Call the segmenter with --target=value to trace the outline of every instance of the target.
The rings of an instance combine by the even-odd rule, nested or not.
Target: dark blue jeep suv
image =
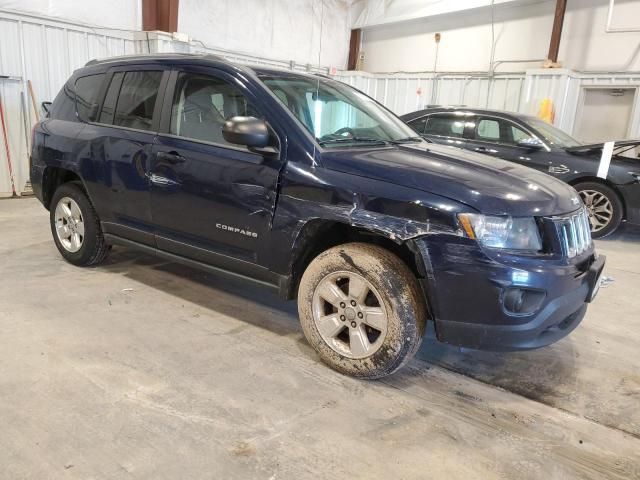
[[[597,290],[605,258],[595,253],[584,205],[572,187],[532,169],[454,148],[425,142],[391,112],[361,92],[326,77],[235,65],[213,56],[163,55],[126,57],[90,62],[72,75],[51,106],[48,116],[35,127],[30,171],[34,191],[50,213],[52,235],[61,255],[75,266],[99,264],[114,243],[135,248],[197,267],[241,276],[277,289],[284,298],[296,298],[304,334],[323,360],[338,371],[363,378],[378,378],[399,369],[419,347],[427,319],[433,321],[439,341],[479,349],[509,350],[541,347],[562,338],[578,325]]]

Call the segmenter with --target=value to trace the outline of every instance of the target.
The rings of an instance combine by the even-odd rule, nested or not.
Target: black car
[[[379,378],[400,368],[419,347],[427,320],[433,321],[438,339],[455,345],[496,350],[529,349],[547,345],[567,335],[579,324],[598,288],[605,257],[596,255],[584,207],[572,188],[537,171],[480,155],[425,142],[397,117],[360,91],[328,78],[269,69],[238,66],[213,56],[151,55],[92,62],[76,71],[53,102],[48,117],[35,127],[31,163],[31,178],[35,194],[50,212],[51,233],[60,254],[73,265],[84,266],[99,264],[115,243],[197,267],[257,281],[289,299],[296,298],[304,334],[323,360],[341,372],[364,378]]]
[[[584,145],[550,124],[535,117],[516,113],[476,109],[439,107],[417,111],[400,117],[425,138],[436,143],[452,145],[525,165],[547,173],[572,185],[580,194],[588,210],[592,234],[596,238],[603,237],[615,231],[623,220],[640,225],[640,160],[632,156],[640,144],[640,140],[613,141],[603,150],[604,144]]]

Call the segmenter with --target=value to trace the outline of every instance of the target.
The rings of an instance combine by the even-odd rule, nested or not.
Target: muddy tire
[[[332,248],[322,253],[311,262],[303,274],[298,291],[298,311],[305,336],[324,362],[339,372],[355,377],[367,379],[377,379],[393,373],[403,366],[417,351],[424,335],[426,320],[426,305],[417,279],[402,260],[387,250],[377,246],[360,243],[349,243]]]
[[[574,185],[574,187],[580,195],[587,208],[591,229],[592,238],[602,238],[614,232],[619,226],[623,218],[623,204],[616,192],[608,186],[598,182],[585,182]]]
[[[60,186],[54,193],[50,207],[50,221],[52,234],[56,245],[61,255],[69,262],[77,266],[90,266],[102,262],[108,253],[110,246],[106,244],[100,225],[99,219],[90,201],[80,185],[73,183],[67,183]]]

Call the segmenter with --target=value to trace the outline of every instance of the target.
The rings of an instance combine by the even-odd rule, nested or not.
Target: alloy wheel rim
[[[344,271],[330,274],[323,278],[318,284],[314,292],[312,303],[313,316],[316,328],[321,337],[332,350],[347,358],[358,359],[369,357],[379,350],[386,336],[388,323],[388,317],[380,295],[370,282],[361,275]]]
[[[582,190],[579,193],[585,205],[586,206],[592,232],[596,232],[600,231],[608,226],[613,216],[613,207],[611,202],[608,197],[599,191],[591,190]]]
[[[57,236],[60,243],[64,249],[71,253],[79,251],[83,244],[85,235],[85,231],[83,215],[77,202],[69,197],[62,197],[56,206],[54,214],[55,218],[55,227]]]

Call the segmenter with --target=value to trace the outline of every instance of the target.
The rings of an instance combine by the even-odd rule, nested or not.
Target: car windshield
[[[526,122],[538,131],[550,144],[563,148],[575,147],[581,145],[581,143],[566,133],[550,124],[535,117],[528,117]]]
[[[399,143],[422,142],[421,138],[401,120],[367,96],[345,84],[329,79],[294,76],[266,76],[259,76],[265,84],[317,140],[320,145],[328,148],[343,147],[387,145],[391,143]]]

